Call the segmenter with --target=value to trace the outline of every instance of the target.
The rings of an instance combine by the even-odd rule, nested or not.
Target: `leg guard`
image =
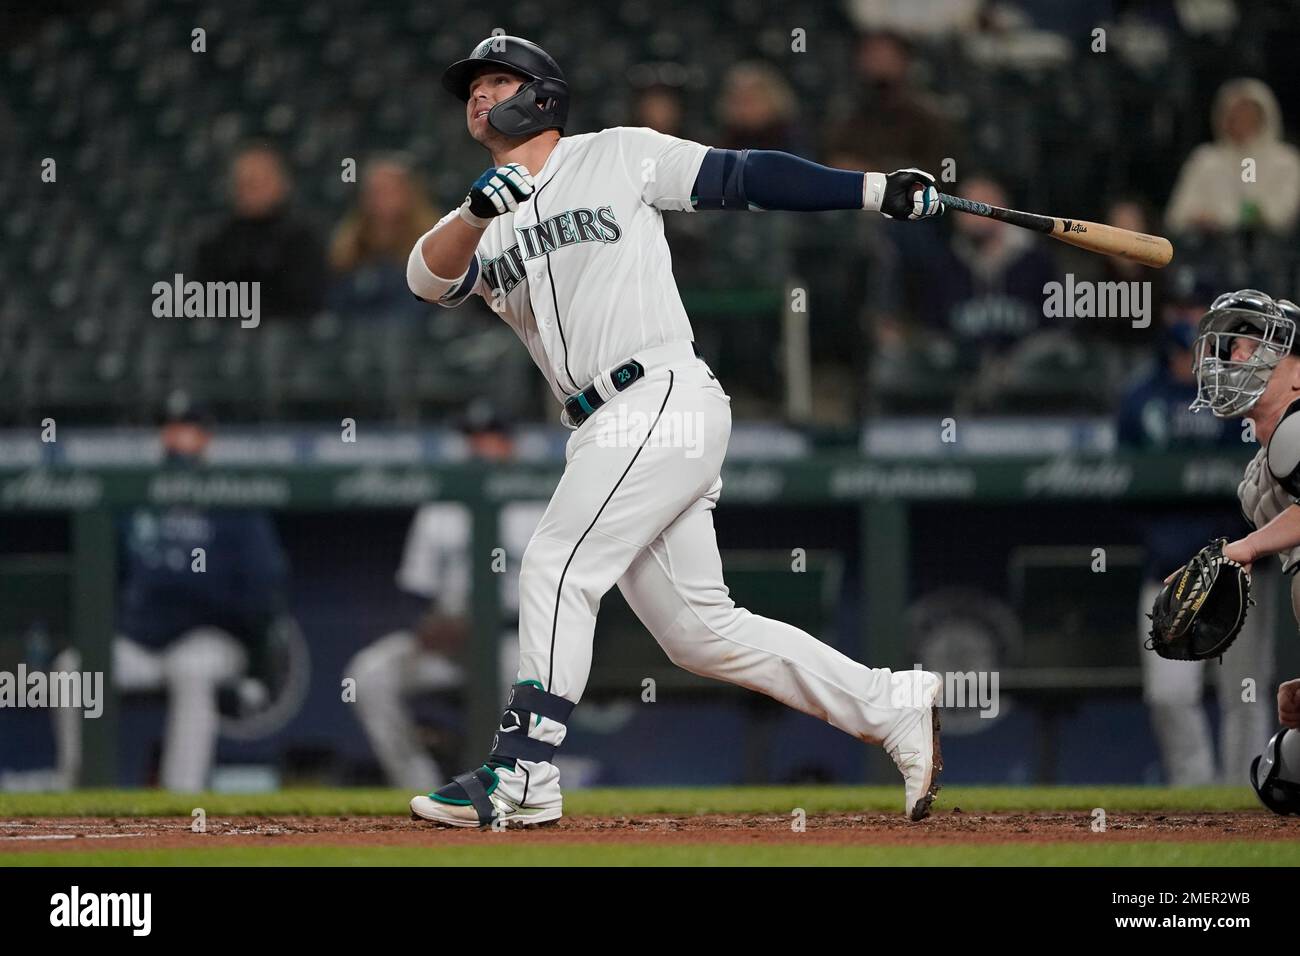
[[[498,770],[514,770],[517,761],[550,762],[557,746],[529,736],[528,730],[545,718],[566,724],[575,702],[544,691],[538,681],[528,681],[513,685],[486,763],[476,770],[458,775],[450,783],[429,795],[429,801],[458,809],[450,820],[435,810],[435,816],[425,818],[462,825],[474,825],[475,819],[469,812],[471,808],[479,826],[489,826],[497,816],[528,822],[529,810],[501,794],[492,799],[500,784]],[[558,808],[553,815],[546,815],[546,820],[558,818]]]
[[[554,756],[556,746],[528,736],[528,729],[544,717],[566,725],[574,706],[573,702],[543,690],[537,681],[527,681],[512,686],[498,731],[494,736],[488,762],[502,764],[513,768],[516,759],[548,763]]]

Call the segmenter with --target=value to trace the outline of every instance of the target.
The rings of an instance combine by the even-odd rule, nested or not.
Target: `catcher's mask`
[[[1300,814],[1300,732],[1284,728],[1273,736],[1261,755],[1254,758],[1250,768],[1250,781],[1255,791],[1266,807],[1278,814]]]
[[[539,46],[525,39],[506,35],[495,35],[482,40],[467,58],[452,64],[442,75],[443,87],[463,102],[468,101],[471,81],[482,69],[496,66],[527,79],[514,95],[496,104],[488,113],[488,123],[500,133],[513,137],[529,136],[547,129],[558,129],[562,134],[567,121],[570,94],[568,85],[556,61]]]
[[[1198,393],[1190,408],[1194,411],[1208,407],[1216,417],[1226,418],[1242,416],[1259,400],[1275,367],[1296,345],[1297,326],[1300,322],[1300,308],[1286,300],[1275,300],[1259,290],[1245,289],[1219,296],[1199,323],[1193,358]],[[1233,360],[1234,349],[1239,343],[1250,351],[1248,357]]]

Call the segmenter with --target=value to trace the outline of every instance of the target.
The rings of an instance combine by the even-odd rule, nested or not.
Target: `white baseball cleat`
[[[410,802],[411,817],[445,826],[472,828],[508,826],[531,826],[554,822],[562,817],[562,806],[542,807],[522,806],[499,791],[500,782],[495,769],[484,766],[460,776],[433,794],[415,796]]]
[[[902,689],[905,701],[898,725],[884,741],[885,749],[903,774],[905,786],[905,814],[913,823],[929,816],[931,806],[940,787],[938,782],[942,769],[940,738],[939,700],[943,687],[943,679],[938,673],[915,671],[896,673],[894,679],[907,681],[911,686]]]
[[[435,801],[426,795],[417,795],[410,801],[411,817],[446,826],[476,828],[494,825],[481,823],[473,807],[450,805]],[[511,809],[503,801],[494,801],[497,810],[493,818],[493,823],[499,820],[502,825],[519,826],[530,826],[553,822],[562,817],[562,808],[536,808],[518,807]]]

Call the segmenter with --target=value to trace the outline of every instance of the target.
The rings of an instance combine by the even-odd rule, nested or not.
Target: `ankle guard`
[[[513,767],[516,759],[538,762],[549,762],[553,757],[557,746],[528,736],[528,730],[536,716],[538,723],[543,716],[559,723],[566,723],[575,705],[572,701],[544,691],[536,682],[523,682],[512,686],[498,730],[494,736],[488,761],[500,763]]]

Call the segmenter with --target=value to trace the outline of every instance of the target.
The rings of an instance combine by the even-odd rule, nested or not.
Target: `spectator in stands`
[[[631,125],[650,128],[665,134],[681,137],[685,135],[683,128],[684,105],[682,87],[662,82],[653,82],[637,90],[635,94]]]
[[[1248,230],[1284,235],[1294,228],[1300,208],[1300,150],[1281,139],[1283,131],[1277,102],[1270,88],[1259,80],[1244,78],[1224,83],[1216,96],[1212,111],[1215,140],[1197,147],[1184,164],[1173,191],[1165,217],[1170,230],[1218,233]]]
[[[1159,748],[1167,782],[1177,787],[1242,782],[1259,740],[1268,738],[1271,715],[1265,705],[1242,702],[1243,679],[1249,677],[1260,687],[1268,687],[1273,667],[1273,588],[1276,577],[1271,562],[1258,562],[1253,577],[1255,607],[1249,615],[1243,632],[1221,662],[1209,668],[1216,678],[1220,716],[1220,757],[1217,770],[1210,726],[1202,702],[1206,674],[1203,666],[1163,659],[1145,649],[1141,651],[1144,697]],[[1196,393],[1192,355],[1198,322],[1216,290],[1184,269],[1171,282],[1154,368],[1126,394],[1119,411],[1118,438],[1122,448],[1133,451],[1174,450],[1239,451],[1244,462],[1259,446],[1242,440],[1241,422],[1192,413],[1188,407]],[[1151,628],[1147,616],[1164,579],[1207,542],[1219,536],[1238,537],[1246,531],[1234,501],[1233,505],[1146,506],[1137,517],[1145,547],[1144,582],[1138,600],[1138,638],[1144,644]]]
[[[826,139],[826,153],[829,165],[845,168],[891,170],[906,167],[934,170],[937,176],[942,171],[944,158],[957,155],[956,132],[925,91],[916,87],[911,77],[912,61],[910,49],[903,37],[887,32],[869,32],[860,37],[856,62],[858,82],[850,108],[831,123]]]
[[[677,71],[668,68],[672,65],[660,64],[657,68],[645,64],[641,70],[647,77],[636,89],[630,125],[649,128],[668,135],[694,139],[684,128],[685,108],[685,95],[683,86],[671,78]],[[673,271],[682,289],[699,288],[706,285],[710,264],[710,232],[718,228],[716,218],[691,216],[670,216],[663,219],[664,232],[673,260]]]
[[[199,244],[193,270],[198,281],[259,281],[261,313],[269,318],[307,318],[320,309],[327,280],[323,245],[314,229],[294,215],[289,206],[291,183],[283,158],[276,149],[262,143],[241,148],[231,164],[230,179],[232,213],[225,223]]]
[[[972,216],[953,216],[953,237],[948,245],[919,253],[911,246],[902,246],[903,266],[898,272],[908,283],[903,295],[908,311],[922,328],[939,329],[966,345],[997,348],[1020,340],[1044,325],[1044,286],[1057,278],[1055,265],[1037,235],[994,220]],[[962,181],[961,194],[975,201],[1004,206],[1011,205],[1002,186],[989,176],[979,175]]]
[[[722,130],[715,142],[716,148],[781,150],[803,156],[811,155],[812,149],[808,136],[798,120],[796,97],[791,87],[775,68],[763,62],[744,62],[731,67],[724,78],[718,109]]]
[[[1169,275],[1168,270],[1154,270],[1130,260],[1114,256],[1098,256],[1066,247],[1058,251],[1059,258],[1070,262],[1065,271],[1073,272],[1077,279],[1098,282],[1140,282],[1149,284],[1151,325],[1136,328],[1132,321],[1095,321],[1081,324],[1077,331],[1089,338],[1119,346],[1131,353],[1130,358],[1142,360],[1149,358],[1153,334],[1158,326],[1157,320],[1164,312],[1165,281]],[[1145,199],[1134,196],[1117,198],[1108,208],[1102,221],[1121,228],[1148,234],[1159,233],[1155,211]]]
[[[168,704],[159,776],[163,789],[190,792],[206,789],[216,751],[220,714],[217,695],[230,687],[243,705],[254,709],[265,704],[269,690],[248,674],[283,607],[288,566],[273,523],[265,512],[180,506],[139,508],[124,516],[119,532],[122,568],[117,635],[112,643],[112,680],[119,692],[165,692]],[[212,433],[208,416],[180,397],[161,432],[165,473],[173,474],[201,467]],[[76,787],[81,767],[82,710],[61,707],[54,712],[60,784]],[[80,653],[72,648],[56,657],[55,670],[80,670]]]
[[[410,294],[405,275],[407,257],[414,242],[438,221],[439,215],[428,199],[408,161],[397,155],[373,160],[362,172],[360,198],[335,229],[329,253],[330,264],[335,280],[327,297],[330,308],[346,318],[417,318],[426,313],[421,303]]]

